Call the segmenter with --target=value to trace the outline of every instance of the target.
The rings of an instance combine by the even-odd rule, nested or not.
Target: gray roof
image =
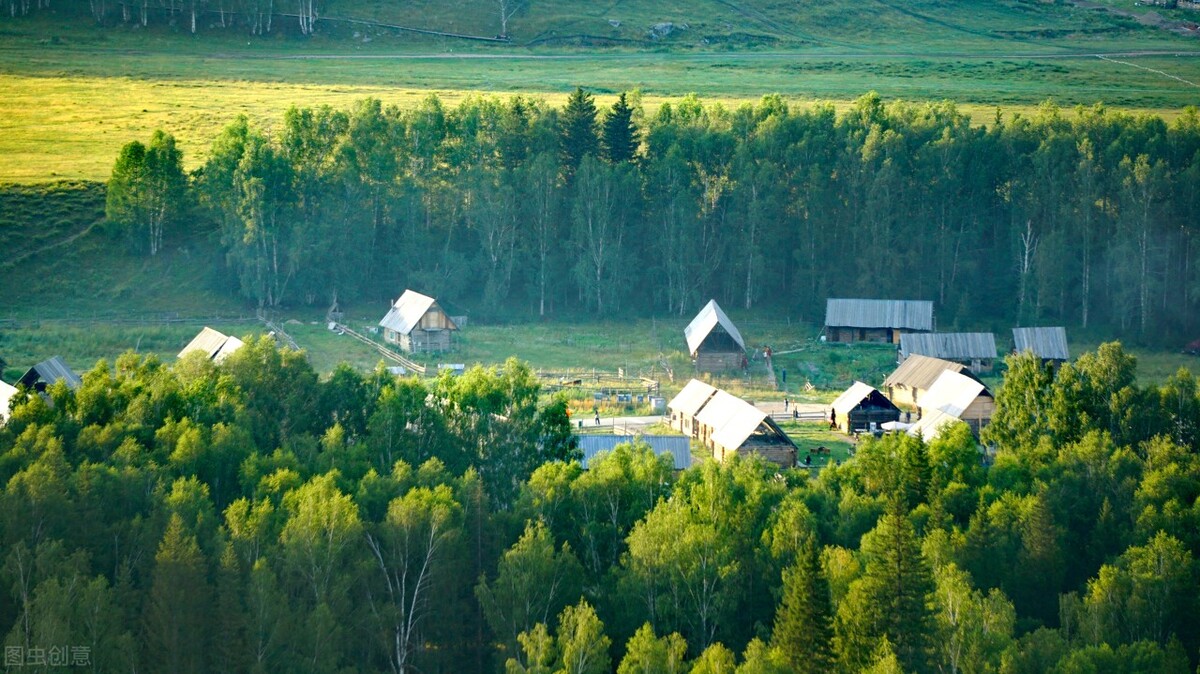
[[[768,414],[747,402],[722,390],[717,391],[696,417],[699,422],[713,429],[710,437],[713,442],[724,447],[732,449],[739,448],[757,432],[779,437],[788,443],[793,444],[790,439],[770,418]]]
[[[207,358],[219,363],[245,344],[240,339],[226,335],[209,327],[205,327],[177,354],[177,358],[181,358],[190,352],[198,351],[206,354]]]
[[[867,328],[893,328],[929,331],[933,329],[933,305],[932,301],[909,300],[842,299],[828,299],[825,326]]]
[[[964,364],[949,361],[933,357],[917,354],[912,354],[907,357],[900,366],[887,377],[884,382],[884,387],[905,387],[911,389],[927,390],[944,371],[960,372],[968,376],[973,376]]]
[[[1019,353],[1030,350],[1036,356],[1043,359],[1060,360],[1070,360],[1065,327],[1038,327],[1036,328],[1013,328],[1014,350]]]
[[[977,380],[952,371],[944,371],[933,384],[920,402],[922,409],[939,410],[947,413],[955,417],[960,417],[965,410],[980,395],[992,396],[986,387]]]
[[[894,404],[873,387],[861,381],[857,381],[830,404],[832,408],[837,414],[847,414],[858,406],[866,399],[874,397],[882,403],[894,408]]]
[[[583,453],[582,465],[584,469],[588,469],[590,462],[601,452],[611,452],[618,444],[640,442],[648,444],[655,455],[672,455],[674,470],[683,470],[691,467],[690,439],[684,436],[639,435],[635,436],[613,435],[582,435],[578,437],[579,446]]]
[[[82,382],[80,377],[76,375],[60,356],[55,356],[50,359],[36,364],[20,378],[19,382],[27,387],[32,387],[39,381],[50,384],[63,379],[70,389],[78,389]]]
[[[668,408],[694,417],[704,406],[717,390],[714,386],[693,378],[668,404]]]
[[[379,323],[381,327],[393,330],[397,333],[407,335],[419,324],[423,316],[432,308],[436,306],[440,308],[434,298],[406,288],[404,293],[395,301],[389,311]],[[457,328],[447,315],[447,318],[453,330]]]
[[[694,356],[706,337],[719,325],[744,351],[745,343],[736,327],[715,301],[710,300],[684,330],[685,336],[690,354]]]
[[[990,333],[908,333],[900,335],[900,355],[902,359],[915,354],[951,360],[996,359],[997,354],[994,335]]]

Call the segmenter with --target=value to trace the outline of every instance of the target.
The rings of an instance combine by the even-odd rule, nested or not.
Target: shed
[[[857,381],[832,402],[832,421],[839,429],[848,434],[865,431],[871,432],[886,422],[899,420],[901,410],[878,390],[863,382]]]
[[[1065,328],[1061,327],[1035,327],[1031,328],[1013,328],[1014,352],[1019,353],[1029,351],[1044,361],[1051,361],[1064,362],[1070,359]]]
[[[671,455],[675,471],[687,470],[691,465],[691,444],[689,438],[681,436],[641,435],[634,436],[620,435],[582,435],[578,437],[579,446],[583,453],[582,466],[586,471],[590,463],[599,452],[610,452],[618,445],[624,443],[641,442],[647,444],[656,455]]]
[[[991,371],[997,356],[995,338],[992,333],[923,333],[901,335],[899,350],[899,360],[902,364],[909,356],[916,354],[961,363],[970,367],[977,372]]]
[[[946,430],[956,424],[964,423],[963,421],[951,414],[940,410],[934,410],[924,415],[918,421],[907,429],[906,434],[915,437],[921,437],[927,442],[938,439]]]
[[[186,354],[196,351],[204,353],[209,360],[220,363],[234,352],[244,346],[244,342],[236,337],[228,336],[218,331],[206,326],[177,354],[177,358],[183,358]]]
[[[745,360],[745,343],[737,328],[714,300],[710,300],[700,311],[684,330],[685,337],[690,355],[698,371],[715,372],[741,367]]]
[[[692,379],[667,405],[670,415],[670,426],[678,430],[686,436],[694,438],[698,437],[699,429],[695,422],[696,416],[717,391],[715,387],[696,379]]]
[[[451,333],[459,329],[457,324],[451,319],[434,298],[406,288],[404,293],[393,303],[389,311],[379,323],[385,341],[399,346],[401,350],[410,353],[447,351],[451,346]]]
[[[826,339],[831,342],[863,342],[898,343],[901,334],[919,332],[929,332],[933,330],[933,302],[917,300],[841,299],[829,298],[827,302],[825,329]]]
[[[963,364],[918,354],[913,354],[904,360],[884,381],[883,388],[890,400],[897,405],[919,406],[923,397],[943,371],[959,372],[970,377],[974,377],[973,373]]]
[[[0,380],[0,425],[4,424],[9,416],[10,412],[11,399],[18,393],[18,389],[15,387]]]
[[[33,366],[18,380],[18,384],[24,385],[26,388],[42,392],[50,385],[60,380],[64,381],[71,390],[77,390],[82,382],[80,377],[76,375],[60,356],[55,356]]]
[[[756,407],[724,391],[718,390],[695,418],[699,429],[699,439],[718,461],[735,454],[751,454],[760,456],[784,468],[795,467],[797,447],[769,415]]]
[[[931,412],[941,411],[967,423],[976,435],[989,423],[994,412],[995,402],[989,390],[978,380],[956,372],[944,371],[930,388],[921,404],[922,419]]]

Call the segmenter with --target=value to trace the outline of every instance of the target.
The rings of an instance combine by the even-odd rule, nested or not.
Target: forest
[[[0,434],[0,620],[8,671],[71,671],[83,663],[100,672],[563,672],[569,674],[663,672],[1192,672],[1197,661],[1200,461],[1194,451],[1200,431],[1200,399],[1195,378],[1184,370],[1161,385],[1138,386],[1135,359],[1112,342],[1054,371],[1030,355],[1013,356],[984,442],[995,451],[987,462],[966,427],[928,443],[902,435],[864,441],[853,459],[813,475],[753,460],[705,461],[681,473],[640,443],[621,446],[582,469],[563,400],[541,394],[528,366],[516,361],[425,381],[343,368],[320,380],[300,351],[280,350],[266,337],[251,342],[218,366],[194,353],[172,365],[132,353],[97,363],[74,392],[61,383],[18,397]],[[49,655],[66,650],[73,661],[53,663]]]
[[[432,95],[418,105],[399,109],[366,98],[348,110],[294,107],[269,129],[235,118],[215,141],[200,167],[189,173],[169,131],[127,143],[116,160],[108,188],[108,214],[113,231],[150,256],[167,243],[203,235],[218,240],[231,270],[218,290],[266,307],[385,301],[411,286],[489,319],[580,315],[689,315],[713,296],[728,307],[780,310],[816,323],[828,296],[933,299],[938,330],[1060,323],[1141,344],[1178,346],[1196,337],[1200,280],[1195,223],[1200,222],[1200,114],[1189,108],[1169,124],[1158,116],[1113,111],[1099,105],[1066,112],[1047,102],[1032,115],[1002,114],[979,126],[949,103],[886,102],[869,93],[839,113],[832,105],[791,106],[776,95],[731,109],[690,96],[645,111],[635,91],[600,109],[591,94],[579,88],[560,110],[531,97],[473,97],[451,108]]]

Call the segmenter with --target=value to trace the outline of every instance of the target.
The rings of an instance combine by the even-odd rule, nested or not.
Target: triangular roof
[[[964,364],[918,354],[914,354],[906,358],[902,364],[886,378],[883,387],[904,387],[925,390],[929,388],[944,371],[960,372],[966,376],[974,376]]]
[[[718,389],[700,380],[692,379],[668,404],[668,408],[690,416],[695,416],[705,405]]]
[[[958,418],[975,399],[982,394],[991,395],[985,386],[977,380],[952,371],[944,371],[929,389],[920,402],[922,409],[939,410]]]
[[[859,405],[864,399],[874,398],[877,402],[895,408],[894,404],[873,387],[860,381],[856,382],[831,403],[833,410],[839,414],[847,414]]]
[[[70,389],[78,389],[82,382],[80,377],[76,375],[60,356],[55,356],[33,366],[19,379],[19,383],[23,384],[28,388],[33,388],[38,381],[43,382],[48,385],[60,380],[64,380]]]
[[[685,336],[690,354],[694,356],[699,347],[713,330],[719,326],[745,351],[745,344],[737,328],[714,300],[710,300],[700,311],[684,330]]]
[[[998,356],[993,333],[907,333],[901,335],[899,351],[902,359],[914,354],[952,360],[994,359]]]
[[[828,298],[825,326],[864,328],[893,328],[929,331],[933,329],[933,305],[932,301],[914,300],[842,299]]]
[[[1043,359],[1065,361],[1070,359],[1065,328],[1061,327],[1035,327],[1031,328],[1013,328],[1014,348],[1017,353],[1030,351],[1036,356]]]
[[[216,362],[221,362],[236,350],[244,346],[244,342],[236,337],[232,337],[206,326],[177,354],[177,358],[181,358],[190,352],[197,351],[204,353],[207,358]]]
[[[432,308],[436,306],[440,309],[435,299],[407,288],[404,293],[395,301],[389,311],[379,323],[380,326],[394,331],[399,334],[407,335],[419,324],[423,316]],[[458,329],[451,319],[447,316],[451,329]]]
[[[922,418],[912,425],[906,432],[910,436],[916,437],[920,436],[927,442],[935,440],[949,428],[958,423],[965,423],[956,416],[941,410],[932,410],[923,414]]]
[[[789,444],[793,444],[790,439],[766,413],[747,402],[724,391],[717,390],[697,416],[697,421],[713,429],[710,437],[713,442],[726,448],[735,449],[741,447],[752,435],[761,430],[772,435],[777,436]]]

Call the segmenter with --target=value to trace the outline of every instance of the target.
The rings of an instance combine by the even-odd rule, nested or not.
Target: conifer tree
[[[799,673],[816,673],[828,671],[833,663],[830,645],[832,640],[830,595],[828,582],[824,574],[815,545],[810,538],[802,547],[794,564],[783,571],[783,593],[780,606],[776,614],[772,638],[772,646],[781,650],[792,671]]]
[[[560,140],[563,166],[568,175],[572,175],[584,157],[597,154],[598,147],[597,126],[597,110],[591,94],[578,87],[570,96],[560,119]]]
[[[144,616],[146,630],[145,641],[147,669],[152,672],[170,672],[183,674],[206,671],[208,647],[204,620],[210,615],[210,590],[206,578],[205,561],[195,536],[188,533],[180,516],[172,514],[156,555],[153,576]]]
[[[603,136],[602,140],[605,156],[610,163],[620,163],[632,160],[637,149],[637,130],[632,120],[633,110],[627,103],[626,95],[623,91],[603,120]]]

